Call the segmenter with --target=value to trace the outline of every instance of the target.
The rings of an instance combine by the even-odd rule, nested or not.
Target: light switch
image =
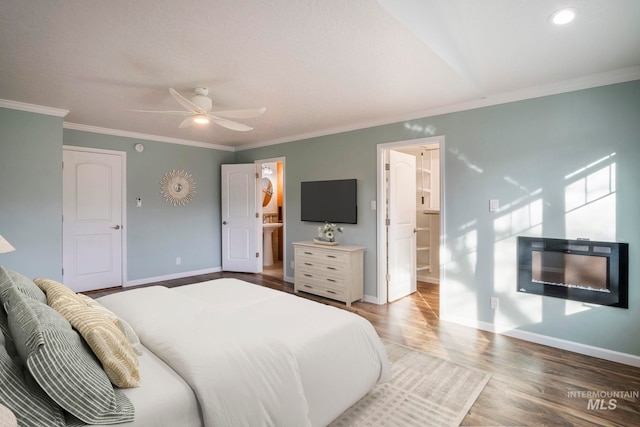
[[[138,197],[136,200],[136,206],[138,207],[142,207],[142,201],[141,197]]]
[[[376,200],[371,200],[370,203],[370,208],[371,210],[375,210],[377,209],[377,205]]]
[[[489,202],[489,211],[494,212],[500,211],[499,210],[499,200],[497,199],[491,199]]]

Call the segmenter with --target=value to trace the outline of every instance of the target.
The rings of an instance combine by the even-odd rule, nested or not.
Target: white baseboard
[[[505,331],[498,331],[494,325],[490,323],[478,321],[472,321],[462,318],[449,316],[440,318],[442,320],[482,330],[548,346],[581,354],[628,365],[636,367],[640,367],[640,356],[615,351],[557,338],[547,336],[531,332],[514,329]]]
[[[363,297],[363,301],[369,303],[380,305],[378,298],[373,296],[368,295],[364,295]]]
[[[439,280],[440,281],[438,277],[426,276],[417,276],[417,280],[423,282],[435,284],[439,284]]]
[[[140,285],[162,281],[170,280],[198,275],[214,273],[222,271],[222,267],[215,267],[213,268],[183,272],[169,275],[159,276],[133,280],[128,280],[124,286],[125,287],[135,286]]]

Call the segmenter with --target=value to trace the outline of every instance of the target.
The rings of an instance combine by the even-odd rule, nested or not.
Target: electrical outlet
[[[295,269],[295,265],[293,260],[291,261],[290,262],[290,267],[291,269]]]
[[[177,257],[176,260],[176,265],[181,265],[181,257]]]
[[[498,309],[499,305],[499,298],[497,297],[491,297],[491,303],[490,301],[491,307],[491,309],[496,310]]]

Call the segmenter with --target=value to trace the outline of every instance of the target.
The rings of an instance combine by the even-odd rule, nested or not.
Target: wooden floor
[[[349,310],[368,319],[382,338],[406,345],[460,365],[488,372],[493,376],[461,424],[467,426],[539,426],[543,425],[588,426],[640,426],[640,369],[462,326],[439,320],[438,299],[438,286],[419,282],[418,292],[390,304],[380,306],[368,303],[354,303],[349,309],[343,304],[307,294],[300,294],[307,298]],[[223,277],[234,277],[281,291],[293,293],[292,285],[271,276],[234,273],[214,273],[205,275],[156,283],[168,287],[178,286]],[[596,401],[602,392],[628,392],[626,397],[604,396],[604,401]],[[119,288],[89,293],[93,298],[123,290]],[[580,396],[571,392],[585,392],[590,394]]]

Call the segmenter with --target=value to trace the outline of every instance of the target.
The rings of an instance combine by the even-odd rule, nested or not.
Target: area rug
[[[391,365],[392,378],[390,382],[378,385],[331,424],[330,427],[364,426],[376,427],[381,426],[415,427],[436,426],[458,426],[462,421],[490,378],[489,374],[452,363],[402,345],[383,340]]]

